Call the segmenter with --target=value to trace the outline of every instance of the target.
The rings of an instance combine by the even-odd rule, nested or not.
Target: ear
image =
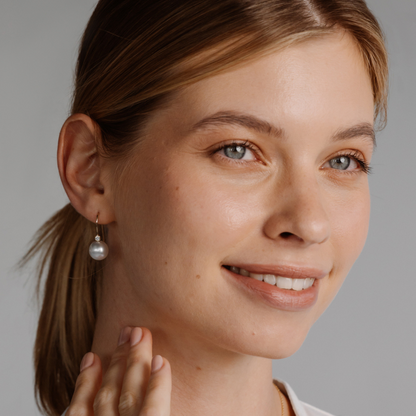
[[[115,220],[110,184],[109,180],[111,176],[106,172],[109,168],[108,163],[104,163],[97,151],[97,144],[101,142],[101,132],[98,126],[91,118],[84,114],[74,114],[68,118],[61,129],[58,147],[58,167],[61,180],[72,205],[79,213],[92,222],[95,222],[99,213],[99,224],[107,224]]]

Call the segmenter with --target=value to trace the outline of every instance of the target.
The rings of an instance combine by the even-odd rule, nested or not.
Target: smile
[[[273,308],[288,311],[301,311],[312,307],[317,302],[321,280],[329,274],[321,268],[291,265],[263,265],[257,264],[225,265],[223,264],[221,268],[225,279],[250,301],[259,301]]]
[[[263,281],[264,282],[282,289],[298,291],[304,290],[310,288],[313,284],[316,278],[292,278],[284,277],[272,274],[263,274],[251,273],[244,269],[233,266],[223,266],[233,272],[240,275],[253,278],[259,281]]]

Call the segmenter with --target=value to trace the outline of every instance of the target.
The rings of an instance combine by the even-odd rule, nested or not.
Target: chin
[[[300,348],[305,340],[307,334],[300,334],[293,337],[278,338],[274,343],[269,341],[264,343],[259,342],[256,348],[256,353],[250,355],[262,356],[261,357],[272,359],[282,359],[287,358],[291,356],[297,352]]]
[[[298,351],[304,342],[311,326],[300,326],[294,325],[292,321],[290,326],[276,328],[276,325],[271,325],[267,327],[243,328],[237,333],[215,334],[216,343],[220,348],[240,354],[271,359],[281,359],[289,357]]]

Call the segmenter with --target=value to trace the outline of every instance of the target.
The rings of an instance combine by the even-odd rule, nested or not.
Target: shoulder
[[[276,384],[282,392],[286,394],[294,410],[296,416],[335,416],[331,414],[301,401],[300,401],[291,387],[285,382],[277,379],[273,379],[274,384]]]

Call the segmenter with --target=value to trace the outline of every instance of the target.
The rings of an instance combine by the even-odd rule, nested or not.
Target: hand
[[[171,388],[171,368],[169,362],[157,354],[152,360],[152,338],[151,333],[147,328],[133,327],[126,327],[121,332],[118,346],[113,355],[108,368],[103,378],[101,360],[97,355],[90,352],[85,355],[81,364],[81,371],[77,379],[74,394],[65,416],[148,416],[152,415],[165,416],[170,416]]]

